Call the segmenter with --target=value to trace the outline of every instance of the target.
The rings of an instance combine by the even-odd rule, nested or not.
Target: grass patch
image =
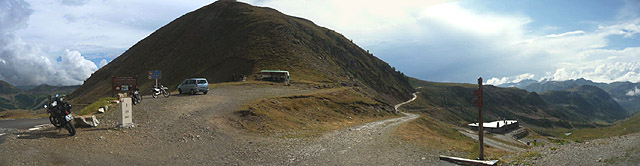
[[[405,124],[399,127],[395,132],[401,139],[406,140],[428,146],[432,148],[439,149],[445,149],[457,151],[469,151],[469,147],[473,146],[474,140],[460,133],[452,127],[455,126],[439,121],[430,119],[423,116]]]
[[[571,135],[566,138],[568,138],[580,141],[601,138],[624,135],[634,133],[640,132],[640,128],[637,126],[640,126],[640,113],[636,113],[630,117],[616,123],[610,126],[604,127],[590,128],[586,128],[573,131]]]
[[[586,128],[575,129],[557,128],[553,129],[547,128],[531,128],[537,133],[544,136],[550,136],[564,139],[571,140],[575,142],[583,142],[586,140],[590,140],[594,139],[625,135],[640,132],[640,128],[636,127],[640,125],[640,113],[637,113],[623,120],[616,122],[609,126],[604,127]],[[568,137],[565,133],[572,133]]]
[[[0,112],[0,119],[26,119],[39,118],[46,117],[49,115],[45,112],[47,111],[39,111],[21,110],[10,110],[6,111]]]
[[[478,142],[458,132],[453,125],[449,124],[448,123],[423,116],[399,127],[394,131],[396,136],[401,139],[406,141],[413,142],[431,149],[442,149],[459,152],[467,154],[463,157],[474,159],[478,157]],[[507,153],[507,152],[498,149],[487,147],[485,147],[485,159],[498,159]]]
[[[237,111],[235,113],[241,117],[241,127],[251,132],[260,133],[288,138],[295,137],[310,137],[317,136],[328,131],[345,128],[364,123],[398,116],[386,110],[393,110],[389,106],[378,102],[359,92],[359,88],[344,88],[323,89],[304,94],[276,97],[248,102]]]
[[[113,97],[104,97],[83,108],[82,109],[81,111],[76,114],[79,115],[87,115],[94,114],[100,107],[104,106],[111,105],[110,101],[115,100],[117,99]]]

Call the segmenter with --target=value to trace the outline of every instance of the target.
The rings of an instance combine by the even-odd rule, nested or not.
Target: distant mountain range
[[[62,94],[68,94],[72,92],[80,86],[53,86],[44,84],[37,86],[32,86],[29,88],[23,88],[25,89],[18,88],[0,79],[0,111],[11,110],[15,109],[34,110],[39,109],[47,102],[49,95]]]
[[[540,93],[552,91],[562,91],[571,89],[579,86],[586,85],[594,86],[600,88],[606,92],[625,109],[631,112],[640,112],[640,83],[624,82],[602,83],[596,83],[592,81],[581,78],[576,80],[556,81],[546,81],[524,80],[518,83],[512,83],[497,85],[503,87],[515,87],[527,90],[527,91]]]
[[[484,105],[485,121],[503,118],[519,120],[526,124],[547,128],[558,127],[570,128],[583,127],[594,127],[628,117],[629,113],[625,110],[606,92],[594,86],[586,85],[576,87],[562,91],[553,91],[545,93],[529,92],[516,88],[508,88],[485,85],[484,90]],[[477,108],[471,102],[473,98],[472,93],[479,86],[472,84],[441,83],[424,81],[416,79],[410,79],[410,83],[420,92],[420,98],[413,103],[406,105],[409,109],[426,113],[433,117],[456,124],[462,124],[477,121]]]

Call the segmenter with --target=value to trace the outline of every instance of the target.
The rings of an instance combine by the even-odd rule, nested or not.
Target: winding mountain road
[[[452,164],[438,160],[437,153],[431,152],[425,153],[424,149],[421,149],[416,146],[397,141],[391,136],[392,131],[402,124],[420,117],[416,114],[402,112],[405,116],[389,119],[372,122],[327,134],[319,139],[308,144],[286,155],[288,157],[287,162],[277,164],[306,165],[388,165],[392,163],[395,165],[450,165]],[[396,112],[403,105],[411,102],[416,99],[416,92],[413,98],[405,102],[395,105]]]

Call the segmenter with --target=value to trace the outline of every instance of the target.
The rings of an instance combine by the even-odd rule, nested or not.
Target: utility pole
[[[483,155],[483,119],[482,115],[483,99],[483,90],[482,79],[480,76],[478,79],[478,84],[479,88],[478,89],[473,91],[473,94],[475,98],[475,99],[471,102],[478,107],[478,130],[479,150],[479,160],[484,160]]]

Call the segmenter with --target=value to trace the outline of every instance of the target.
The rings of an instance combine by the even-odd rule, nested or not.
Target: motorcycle
[[[56,97],[52,102],[50,99],[48,104],[44,105],[44,108],[47,109],[47,113],[50,115],[49,118],[50,122],[57,128],[59,128],[63,127],[68,131],[70,136],[74,136],[76,132],[75,126],[72,124],[73,116],[70,111],[71,111],[71,106],[68,102],[64,102],[62,97],[59,97],[56,93]]]
[[[152,89],[152,97],[155,98],[156,98],[161,94],[165,97],[169,97],[170,94],[167,87],[165,87],[162,85],[158,86],[154,86]]]
[[[139,89],[135,88],[131,95],[132,97],[133,104],[135,105],[141,102],[142,98],[139,92]]]

